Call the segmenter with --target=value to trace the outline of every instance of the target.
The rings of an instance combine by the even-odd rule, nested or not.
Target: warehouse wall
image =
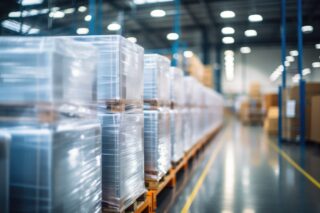
[[[235,77],[233,81],[227,81],[225,77],[225,72],[223,68],[222,84],[224,93],[238,93],[247,92],[251,82],[256,81],[260,82],[262,86],[264,92],[270,92],[277,91],[277,87],[280,81],[274,82],[269,81],[270,74],[274,71],[274,69],[280,65],[281,49],[277,46],[272,47],[268,46],[264,47],[251,47],[251,53],[246,55],[240,54],[238,50],[235,54]],[[315,61],[320,61],[319,59],[320,51],[316,50],[313,46],[309,46],[304,48],[304,67],[312,68],[311,63]],[[295,61],[289,68],[288,80],[288,84],[292,84],[291,78],[297,70],[297,62]],[[320,81],[320,69],[316,70],[312,70],[312,74],[306,77],[307,80]],[[289,47],[288,50],[294,49],[294,47]]]

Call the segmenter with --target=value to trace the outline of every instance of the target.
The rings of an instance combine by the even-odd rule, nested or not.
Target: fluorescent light
[[[234,18],[235,17],[235,13],[232,11],[226,10],[228,11],[223,11],[220,13],[220,17],[223,18],[227,19],[228,18]]]
[[[66,14],[71,14],[75,12],[75,9],[73,8],[67,8],[69,9],[65,9],[64,12]]]
[[[233,44],[234,42],[234,38],[232,37],[223,37],[222,40],[223,43],[226,44]]]
[[[257,31],[252,29],[248,29],[250,30],[246,30],[244,33],[246,37],[253,37],[257,36]]]
[[[290,62],[289,61],[285,61],[284,65],[285,63],[285,67],[289,67],[290,66]]]
[[[320,43],[316,44],[315,43],[315,48],[318,49],[320,49]]]
[[[110,31],[117,31],[121,29],[121,25],[115,22],[112,23],[107,26],[107,29]]]
[[[309,25],[304,25],[306,26],[302,26],[302,28],[301,28],[303,33],[312,33],[313,31],[313,26]]]
[[[231,50],[226,50],[224,53],[225,56],[229,55],[233,56],[234,54],[235,53]]]
[[[84,19],[84,20],[88,22],[91,21],[92,17],[91,15],[86,15]]]
[[[21,23],[14,20],[5,20],[0,24],[5,28],[16,32],[20,32],[20,28],[23,34],[26,34],[24,33],[31,34],[36,34],[40,32],[40,30],[36,28],[31,28],[31,26],[24,24],[23,23],[21,27]]]
[[[58,7],[53,7],[52,6],[51,11],[55,12],[61,9]]]
[[[241,47],[240,50],[241,53],[245,54],[249,54],[251,52],[251,48],[249,47]]]
[[[156,3],[161,3],[175,1],[173,0],[133,0],[133,3],[137,5],[149,4]]]
[[[166,14],[167,13],[163,10],[159,9],[154,9],[156,10],[152,10],[150,13],[151,16],[154,17],[159,18],[160,17],[164,17]]]
[[[302,70],[302,73],[304,76],[307,75],[311,73],[311,69],[307,68],[306,68]]]
[[[234,28],[230,27],[225,27],[221,29],[221,33],[227,35],[232,34],[236,33],[235,32]]]
[[[19,1],[17,2],[22,4],[20,5],[27,6],[39,4],[42,4],[44,0],[21,0],[23,1]]]
[[[313,68],[320,68],[320,62],[313,62],[312,65]]]
[[[40,29],[36,28],[31,28],[28,32],[28,34],[31,34],[29,35],[34,34],[38,34],[40,31]]]
[[[257,14],[252,14],[254,15],[249,15],[248,20],[251,22],[259,22],[263,21],[263,17],[261,15]]]
[[[21,15],[20,11],[12,11],[14,12],[10,12],[8,15],[8,17],[13,18],[17,18],[21,16]]]
[[[296,50],[292,50],[288,53],[292,56],[298,56],[299,54],[300,53]]]
[[[179,35],[176,33],[171,33],[167,34],[167,39],[170,40],[175,40],[179,39]]]
[[[136,43],[137,42],[137,38],[133,37],[128,37],[127,39],[133,43]]]
[[[78,9],[79,12],[86,12],[87,11],[87,7],[83,6],[80,6]]]
[[[187,50],[183,52],[184,57],[189,58],[190,58],[194,55],[192,51],[188,50]]]
[[[294,62],[294,57],[292,56],[286,56],[286,61],[290,62]]]
[[[87,28],[78,28],[76,32],[77,32],[77,34],[81,35],[88,34],[89,33],[89,29]]]
[[[51,12],[49,13],[49,17],[57,19],[63,18],[65,16],[64,12],[60,11],[55,11],[57,12]]]

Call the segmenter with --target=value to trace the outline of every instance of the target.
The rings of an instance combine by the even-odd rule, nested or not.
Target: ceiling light
[[[315,43],[315,48],[318,49],[320,49],[320,43],[316,44]]]
[[[229,55],[233,56],[234,54],[235,53],[231,50],[226,50],[224,53],[225,56]]]
[[[313,68],[320,68],[320,62],[313,62],[312,65]]]
[[[3,28],[4,28],[17,32],[22,32],[23,34],[27,33],[28,34],[35,34],[40,32],[40,30],[36,28],[32,28],[28,25],[24,24],[23,23],[21,27],[21,23],[14,20],[4,20],[1,24]]]
[[[179,35],[176,33],[171,33],[167,34],[167,39],[170,40],[175,40],[179,39]]]
[[[64,12],[66,14],[71,14],[75,12],[75,9],[73,8],[67,8],[69,9],[65,9]]]
[[[251,48],[249,47],[241,47],[240,50],[241,53],[245,54],[249,54],[251,52]]]
[[[89,33],[89,29],[87,28],[78,28],[76,32],[77,32],[77,34],[81,35],[88,34]]]
[[[128,37],[127,39],[133,43],[136,43],[137,42],[137,38],[133,37]]]
[[[254,15],[249,15],[248,20],[251,22],[259,22],[263,21],[263,17],[261,15],[257,14],[252,14]]]
[[[31,28],[28,32],[28,34],[32,35],[33,34],[38,34],[40,31],[40,29],[36,28]]]
[[[84,20],[88,22],[91,21],[92,17],[91,15],[86,15],[84,19]]]
[[[22,1],[18,1],[21,5],[26,6],[40,4],[42,4],[44,0],[20,0]]]
[[[232,37],[223,37],[222,42],[225,44],[233,44],[234,42],[234,38]]]
[[[64,12],[60,11],[55,11],[57,12],[51,12],[49,13],[49,17],[59,19],[59,18],[63,18],[65,16]]]
[[[225,27],[221,29],[221,33],[226,35],[230,34],[234,34],[235,32],[234,28],[230,27]]]
[[[133,3],[137,5],[147,4],[156,3],[170,2],[175,0],[133,0]]]
[[[54,12],[58,11],[59,10],[61,9],[58,7],[52,7],[50,10]]]
[[[49,12],[49,9],[47,8],[42,9],[40,10],[40,14],[45,14]]]
[[[292,50],[288,53],[292,56],[298,56],[299,54],[300,53],[296,50]]]
[[[112,23],[107,26],[107,29],[110,31],[117,31],[121,29],[121,25],[115,22]]]
[[[309,25],[304,25],[306,26],[302,26],[302,32],[305,33],[312,33],[313,31],[313,26]]]
[[[21,16],[21,15],[20,11],[12,11],[14,12],[10,12],[8,15],[8,17],[13,18],[17,18]]]
[[[294,57],[292,56],[286,56],[286,61],[290,62],[294,62]]]
[[[152,10],[150,13],[151,16],[154,17],[159,18],[160,17],[164,17],[166,14],[167,13],[163,10],[159,9],[154,9],[156,10]]]
[[[184,57],[189,58],[191,58],[193,56],[193,52],[189,50],[187,50],[183,52]]]
[[[304,76],[310,74],[311,72],[312,71],[308,68],[306,68],[302,70],[302,73]]]
[[[86,12],[87,11],[87,7],[83,6],[80,6],[78,9],[79,12]]]
[[[244,33],[246,37],[253,37],[257,36],[257,31],[256,30],[248,29],[250,30],[246,30]]]
[[[228,11],[223,11],[220,13],[220,17],[223,18],[227,18],[225,19],[230,18],[234,18],[235,17],[235,13],[232,11],[226,10]]]
[[[289,61],[285,61],[284,65],[285,63],[285,67],[289,67],[290,66],[290,62]]]

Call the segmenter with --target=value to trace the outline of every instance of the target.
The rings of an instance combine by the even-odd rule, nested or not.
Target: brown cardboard
[[[277,107],[278,105],[278,94],[274,93],[268,93],[270,94],[265,94],[264,97],[264,107],[266,110],[266,111],[270,110],[268,109],[272,107]]]
[[[311,129],[311,135],[310,139],[313,141],[320,143],[320,130],[319,132],[320,124],[320,96],[316,96],[312,98],[311,111],[312,116],[311,117],[311,125],[310,123]]]

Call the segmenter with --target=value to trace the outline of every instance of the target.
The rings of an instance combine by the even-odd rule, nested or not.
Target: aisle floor
[[[226,124],[222,131],[214,138],[204,155],[204,159],[199,162],[191,176],[182,190],[171,202],[164,201],[159,205],[169,208],[169,210],[161,208],[160,212],[181,212],[181,210],[190,204],[189,212],[196,213],[216,212],[227,213],[296,212],[320,212],[320,188],[316,186],[320,179],[320,150],[318,145],[308,145],[304,147],[297,144],[285,143],[278,145],[275,138],[271,138],[266,135],[261,127],[256,127],[244,126],[236,120],[232,120]],[[299,166],[308,173],[304,175],[288,162],[288,160],[276,151],[278,146]],[[316,182],[312,184],[312,177]],[[209,168],[206,174],[205,167]],[[310,181],[306,176],[310,175]]]

